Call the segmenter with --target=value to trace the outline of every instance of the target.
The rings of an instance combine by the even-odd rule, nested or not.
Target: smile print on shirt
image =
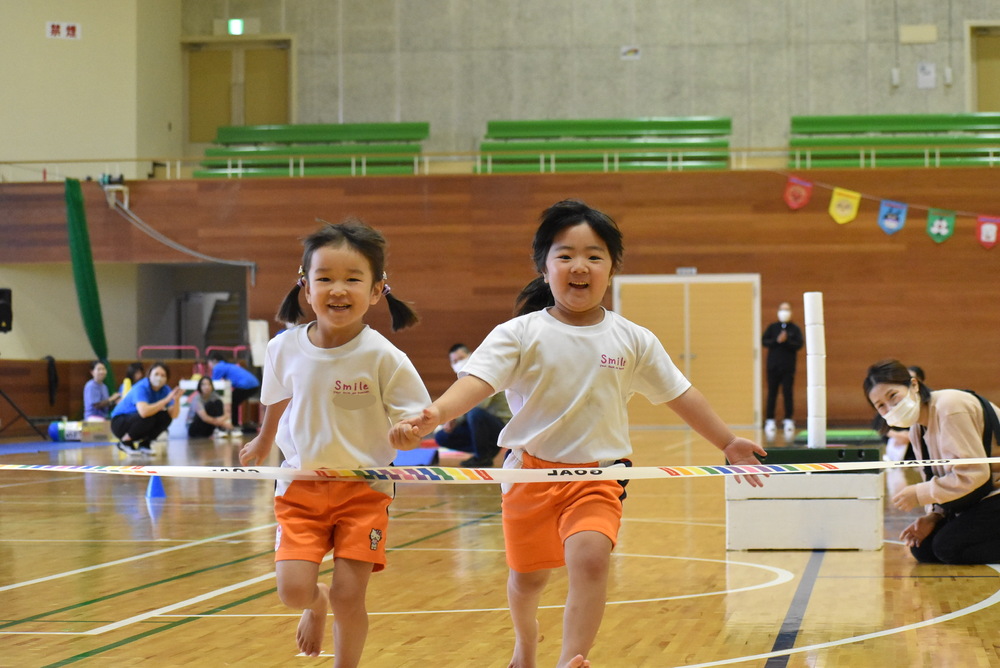
[[[367,379],[338,379],[332,384],[332,403],[339,408],[354,410],[362,409],[372,405],[376,400],[371,390],[371,381]]]
[[[600,367],[619,370],[623,370],[626,365],[626,358],[622,356],[617,357],[605,354],[601,354],[600,359]]]

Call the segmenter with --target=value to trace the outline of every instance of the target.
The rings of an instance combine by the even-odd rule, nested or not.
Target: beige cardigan
[[[980,403],[972,394],[959,390],[939,390],[931,393],[926,429],[923,435],[930,459],[982,458],[986,456],[983,447],[984,416]],[[995,489],[989,496],[1000,493],[1000,464],[981,465],[932,466],[935,476],[929,480],[915,485],[918,501],[926,506],[948,502],[962,497],[980,487],[986,480],[988,475],[992,474]],[[921,425],[914,425],[910,431],[911,443],[915,443],[915,453],[920,456],[919,448]],[[1000,456],[995,439],[992,443],[992,456]],[[1000,409],[991,403],[995,412],[1000,416]],[[928,512],[934,509],[928,506]]]

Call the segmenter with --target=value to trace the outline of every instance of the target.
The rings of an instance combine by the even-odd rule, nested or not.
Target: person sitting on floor
[[[444,424],[434,435],[435,440],[439,446],[473,454],[461,463],[463,467],[491,467],[500,449],[497,443],[500,433],[511,417],[511,412],[504,394],[500,392],[491,396],[463,415]],[[449,360],[456,375],[460,372],[470,354],[469,348],[460,342],[449,348]]]

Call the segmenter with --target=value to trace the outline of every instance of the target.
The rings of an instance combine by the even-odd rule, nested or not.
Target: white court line
[[[121,559],[42,577],[31,580],[0,586],[0,592],[7,591],[31,585],[63,578],[148,558],[161,555],[188,548],[255,531],[273,528],[277,524],[270,524],[232,532],[194,541],[180,545],[153,551]]]
[[[738,657],[722,660],[696,664],[685,664],[675,668],[709,668],[743,662],[781,656],[830,648],[845,645],[913,630],[952,620],[978,611],[1000,603],[1000,588],[989,597],[979,602],[962,609],[936,617],[911,624],[834,641],[799,647],[778,651]],[[991,564],[985,564],[991,568],[1000,573],[1000,566]]]

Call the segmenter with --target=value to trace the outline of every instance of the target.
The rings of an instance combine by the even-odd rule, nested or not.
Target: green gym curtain
[[[105,382],[111,393],[116,391],[114,376],[110,365],[107,360],[108,351],[88,229],[80,180],[67,178],[65,184],[65,194],[67,210],[68,240],[79,306],[85,331],[96,358],[104,362],[108,372]]]

